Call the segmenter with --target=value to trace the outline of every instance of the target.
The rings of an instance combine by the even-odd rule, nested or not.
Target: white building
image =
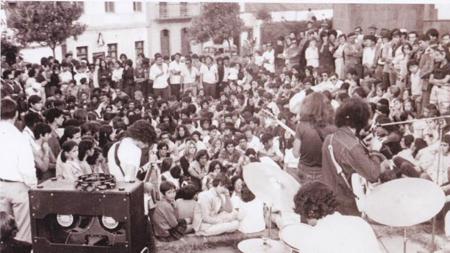
[[[85,1],[80,3],[85,11],[78,21],[87,25],[86,31],[76,39],[72,38],[67,39],[66,43],[56,49],[56,58],[60,59],[65,53],[72,52],[76,58],[87,58],[91,63],[94,57],[101,56],[119,57],[123,53],[131,59],[135,59],[138,53],[143,53],[148,57],[152,58],[155,53],[159,52],[166,56],[179,52],[186,55],[191,49],[187,31],[192,17],[200,15],[201,3],[150,2],[140,1]],[[31,47],[20,51],[26,61],[36,63],[42,58],[53,54],[49,48]]]

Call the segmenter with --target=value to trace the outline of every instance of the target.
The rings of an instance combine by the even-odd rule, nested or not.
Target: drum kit
[[[445,203],[445,196],[442,190],[437,185],[430,181],[418,178],[401,178],[378,185],[366,196],[365,205],[365,213],[369,219],[386,226],[399,227],[404,228],[403,251],[406,253],[406,231],[407,227],[416,225],[430,220],[442,209]],[[294,206],[294,197],[300,187],[296,180],[274,162],[264,158],[262,162],[255,162],[244,166],[243,175],[245,183],[254,194],[268,205],[271,210],[272,205],[285,210],[292,210]],[[310,238],[314,227],[299,222],[295,224],[290,224],[280,229],[279,236],[281,241],[273,240],[271,234],[271,226],[269,226],[268,238],[258,238],[241,241],[238,245],[238,249],[244,253],[252,253],[256,252],[267,253],[294,252],[309,253],[309,249],[302,248]]]

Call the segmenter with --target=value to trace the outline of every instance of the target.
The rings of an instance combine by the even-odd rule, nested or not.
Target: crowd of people
[[[92,62],[87,59],[75,59],[70,52],[61,60],[44,56],[39,64],[26,63],[19,55],[13,64],[2,61],[0,143],[0,200],[11,208],[19,228],[16,239],[31,242],[27,189],[52,177],[73,181],[81,175],[92,173],[111,173],[119,180],[146,180],[146,204],[156,239],[166,241],[175,240],[188,233],[206,236],[235,231],[250,233],[264,230],[267,222],[264,205],[246,186],[242,176],[243,166],[268,156],[303,185],[321,180],[333,191],[339,204],[337,208],[342,214],[359,214],[354,198],[346,183],[354,172],[373,182],[404,176],[426,178],[445,188],[449,181],[450,157],[450,127],[444,120],[417,120],[410,124],[382,125],[387,123],[450,115],[450,36],[431,29],[423,33],[398,29],[381,29],[371,26],[365,33],[360,26],[347,35],[325,26],[319,28],[310,23],[306,31],[293,32],[272,42],[267,42],[247,55],[162,55],[158,53],[151,59],[140,53],[135,61],[123,54],[117,59],[99,58]],[[305,97],[294,113],[289,105],[294,95],[304,92]],[[262,113],[263,109],[269,111],[274,117]]]

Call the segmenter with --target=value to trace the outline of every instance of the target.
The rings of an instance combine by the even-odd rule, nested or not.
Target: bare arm
[[[300,139],[296,138],[295,139],[293,145],[293,154],[295,158],[299,158],[300,156],[301,143]]]

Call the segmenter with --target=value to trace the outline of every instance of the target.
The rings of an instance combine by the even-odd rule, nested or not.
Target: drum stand
[[[289,251],[284,244],[279,241],[271,239],[272,237],[272,204],[269,204],[269,218],[268,216],[269,221],[268,236],[259,238],[249,239],[239,242],[238,247],[239,250],[244,253],[252,253],[256,252],[263,253],[284,253]]]
[[[407,229],[405,226],[403,229],[403,253],[406,253],[407,252],[406,248],[407,244]]]

